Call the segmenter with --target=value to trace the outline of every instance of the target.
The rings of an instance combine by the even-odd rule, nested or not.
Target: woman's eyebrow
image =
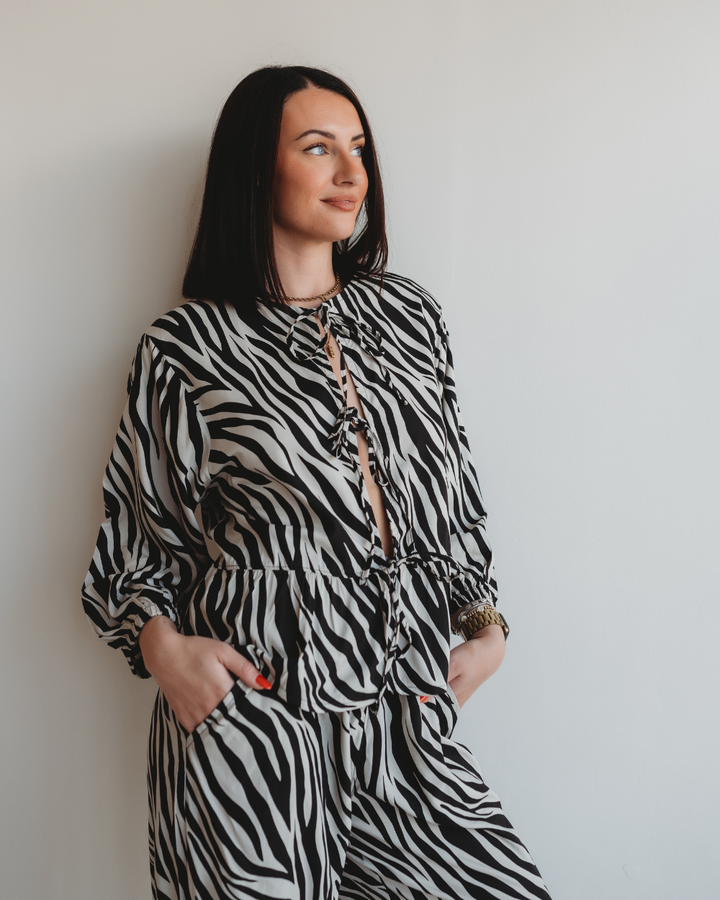
[[[310,134],[318,134],[331,140],[335,140],[336,136],[329,132],[317,129],[309,129],[298,136],[295,140],[296,141]],[[350,141],[355,141],[364,138],[364,133],[361,133],[352,137]]]

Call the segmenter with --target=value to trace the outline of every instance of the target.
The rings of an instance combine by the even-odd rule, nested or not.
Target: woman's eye
[[[319,156],[325,154],[325,148],[320,144],[309,147],[306,152],[310,153],[313,155],[317,155]]]
[[[350,152],[359,157],[361,157],[363,152],[363,146],[358,146],[354,148]]]

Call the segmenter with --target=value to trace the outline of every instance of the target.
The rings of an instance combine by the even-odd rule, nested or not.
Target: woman
[[[470,751],[451,737],[460,706],[502,662],[507,626],[494,608],[496,589],[484,527],[485,514],[456,399],[447,330],[438,303],[412,281],[387,273],[382,190],[370,128],[359,102],[347,85],[327,72],[301,67],[268,67],[241,81],[223,108],[213,139],[200,224],[184,284],[185,304],[157,320],[140,342],[129,382],[129,396],[104,484],[107,516],[84,588],[84,607],[99,635],[125,653],[134,673],[159,682],[149,745],[150,853],[155,898],[548,897],[535,865],[485,783]],[[472,638],[449,651],[451,625]]]

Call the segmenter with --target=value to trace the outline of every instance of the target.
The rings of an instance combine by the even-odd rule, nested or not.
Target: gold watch
[[[483,600],[478,600],[467,604],[460,612],[453,630],[455,634],[459,634],[467,641],[477,632],[488,625],[497,623],[501,627],[506,640],[509,633],[509,628],[502,614],[497,611],[491,602]]]

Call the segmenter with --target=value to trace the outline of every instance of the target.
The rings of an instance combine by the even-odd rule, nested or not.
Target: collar
[[[289,352],[296,360],[308,360],[324,353],[327,340],[327,332],[331,330],[343,350],[343,344],[354,344],[374,358],[380,367],[384,380],[402,405],[409,403],[403,392],[395,383],[384,360],[385,350],[381,333],[367,324],[359,320],[355,311],[349,310],[346,301],[347,286],[337,294],[315,307],[307,307],[278,304],[272,307],[283,324],[288,323],[286,337]],[[314,316],[318,318],[326,333],[322,338]],[[358,297],[362,302],[362,293]]]
[[[286,338],[290,354],[298,360],[306,360],[325,350],[327,339],[327,332],[331,331],[336,337],[356,344],[378,360],[385,355],[381,334],[370,326],[358,320],[348,312],[343,303],[343,290],[316,307],[281,306],[282,310],[290,315],[292,319],[287,331]],[[317,316],[326,334],[322,338],[316,320]]]

